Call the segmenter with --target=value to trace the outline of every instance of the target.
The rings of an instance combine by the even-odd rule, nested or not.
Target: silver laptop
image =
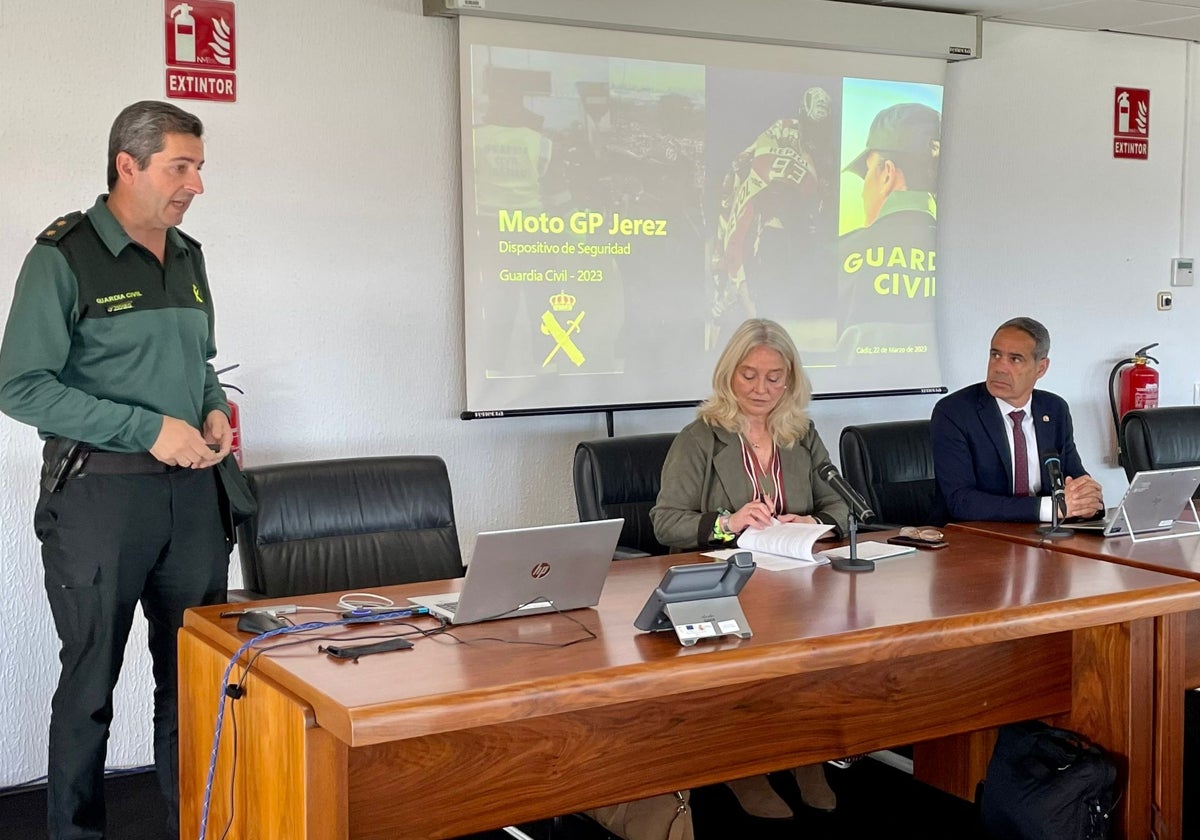
[[[480,533],[459,592],[409,598],[412,603],[429,608],[431,612],[456,624],[462,624],[594,606],[598,602],[624,522],[614,519]]]
[[[1104,518],[1085,522],[1065,523],[1066,527],[1086,531],[1098,531],[1107,537],[1123,535],[1130,533],[1139,534],[1170,530],[1179,518],[1200,483],[1200,467],[1183,467],[1170,469],[1138,472],[1133,478],[1119,506],[1109,510]]]

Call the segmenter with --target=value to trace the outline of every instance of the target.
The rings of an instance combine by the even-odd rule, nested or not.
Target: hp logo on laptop
[[[540,579],[546,577],[550,571],[550,564],[543,562],[534,566],[531,570],[531,577],[535,579]]]

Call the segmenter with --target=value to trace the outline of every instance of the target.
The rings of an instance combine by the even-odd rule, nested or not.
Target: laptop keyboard
[[[458,601],[451,601],[453,602],[438,603],[437,607],[453,614],[457,610],[459,603]]]

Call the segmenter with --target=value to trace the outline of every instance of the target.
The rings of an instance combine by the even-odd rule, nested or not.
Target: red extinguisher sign
[[[1117,87],[1114,92],[1113,107],[1113,158],[1138,159],[1148,159],[1150,121],[1150,92],[1147,88]]]
[[[165,46],[168,97],[232,102],[236,100],[236,27],[234,3],[227,0],[164,0]]]

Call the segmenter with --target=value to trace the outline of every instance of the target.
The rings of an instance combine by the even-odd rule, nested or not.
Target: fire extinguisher
[[[1110,372],[1109,387],[1110,404],[1116,433],[1118,464],[1123,466],[1123,456],[1120,437],[1120,423],[1124,415],[1131,410],[1157,407],[1159,398],[1159,372],[1147,363],[1159,363],[1158,359],[1148,355],[1148,351],[1156,347],[1158,342],[1138,349],[1131,358],[1121,359]],[[1114,391],[1114,385],[1119,375],[1119,385]]]
[[[230,410],[229,417],[229,422],[231,430],[231,452],[234,456],[239,468],[243,466],[240,425],[240,413],[238,404],[232,399],[227,396],[227,402]],[[243,390],[236,386],[225,382],[218,382],[224,389],[236,391],[240,394],[245,394]],[[235,364],[215,372],[219,376],[240,366]]]

